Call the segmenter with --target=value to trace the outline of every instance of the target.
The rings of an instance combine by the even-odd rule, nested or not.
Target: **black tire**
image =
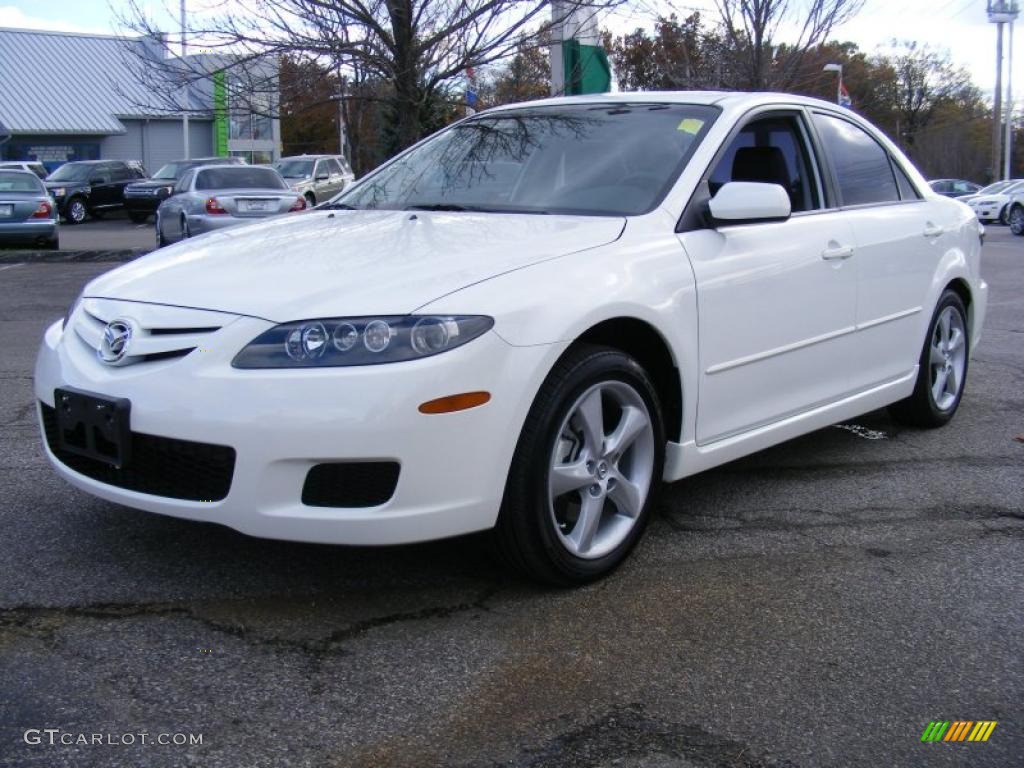
[[[307,192],[304,196],[306,203],[307,210],[313,207],[317,204],[315,195],[311,192]]]
[[[149,218],[149,214],[144,212],[137,212],[129,211],[128,216],[131,222],[138,224],[142,224],[146,222]]]
[[[622,562],[642,535],[650,516],[660,484],[663,469],[665,440],[662,413],[658,395],[647,374],[637,361],[620,351],[607,347],[580,345],[567,352],[549,374],[541,388],[524,423],[508,476],[502,505],[492,537],[494,548],[501,559],[515,570],[533,580],[556,586],[580,585],[604,577]],[[573,554],[562,542],[547,491],[552,453],[571,408],[588,389],[605,382],[623,382],[641,397],[647,409],[653,433],[652,468],[649,489],[641,510],[627,536],[611,551],[597,559],[586,559]]]
[[[181,220],[181,236],[183,240],[191,238],[192,235],[189,228],[187,217],[184,215],[182,215]]]
[[[899,421],[909,425],[924,428],[935,428],[943,426],[952,419],[959,407],[966,384],[970,359],[970,334],[967,313],[962,300],[958,294],[951,290],[946,290],[942,295],[937,305],[930,322],[919,361],[919,371],[914,390],[911,396],[890,406],[889,410],[892,416]],[[932,389],[932,365],[930,359],[932,342],[935,335],[940,316],[950,306],[960,315],[965,332],[963,341],[965,356],[963,373],[958,392],[950,405],[945,408],[940,408],[935,399]]]
[[[1024,207],[1019,204],[1015,204],[1011,209],[1008,218],[1010,230],[1015,235],[1024,235]]]
[[[162,225],[158,214],[155,218],[155,232],[156,248],[158,249],[163,247],[167,244],[162,229]]]
[[[89,211],[84,198],[78,196],[74,196],[66,202],[64,214],[66,220],[69,225],[77,225],[83,223],[89,215]]]

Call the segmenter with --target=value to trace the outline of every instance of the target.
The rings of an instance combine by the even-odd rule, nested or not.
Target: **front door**
[[[856,306],[856,275],[850,262],[854,237],[842,213],[826,205],[824,188],[803,115],[795,112],[751,119],[724,150],[707,180],[712,195],[727,181],[753,181],[783,185],[790,197],[793,213],[789,221],[698,228],[679,235],[694,268],[699,308],[700,377],[698,398],[697,443],[708,444],[773,422],[840,398],[849,391]]]

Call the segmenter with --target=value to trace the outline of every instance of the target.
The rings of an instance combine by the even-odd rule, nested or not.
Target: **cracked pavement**
[[[257,540],[221,527],[137,512],[88,497],[58,480],[42,458],[32,402],[31,375],[36,346],[46,324],[61,315],[84,281],[116,265],[103,263],[25,264],[0,271],[0,688],[0,766],[331,766],[623,767],[627,768],[1012,765],[1024,751],[1024,444],[1015,440],[1024,430],[1024,240],[991,226],[982,268],[992,290],[984,340],[972,363],[965,400],[952,426],[928,432],[900,427],[883,410],[793,441],[664,489],[657,517],[632,559],[609,580],[577,591],[545,591],[509,578],[491,564],[478,537],[401,548],[355,549]],[[204,736],[201,746],[27,745],[22,738],[27,728],[59,728],[68,733],[190,733]],[[985,744],[921,744],[920,734],[932,719],[998,720]]]

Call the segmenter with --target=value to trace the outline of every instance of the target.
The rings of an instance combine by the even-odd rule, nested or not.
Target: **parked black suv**
[[[145,171],[140,164],[114,160],[95,161],[72,161],[61,166],[47,177],[45,185],[55,201],[60,214],[72,225],[81,223],[90,215],[99,218],[105,212],[124,206],[124,189],[131,182],[146,176]]]
[[[245,164],[240,157],[209,157],[174,161],[163,166],[150,179],[129,184],[125,189],[124,196],[126,209],[131,220],[136,223],[144,223],[149,216],[154,214],[160,203],[170,195],[176,183],[189,169],[204,165]]]

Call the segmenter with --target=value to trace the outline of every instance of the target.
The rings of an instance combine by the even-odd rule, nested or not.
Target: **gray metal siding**
[[[144,162],[143,151],[143,139],[144,123],[140,121],[134,121],[124,120],[125,133],[107,136],[101,143],[101,159],[136,160]]]
[[[155,173],[163,164],[184,158],[182,126],[180,120],[153,120],[148,122],[145,138],[145,153],[143,162],[149,173]],[[192,157],[212,156],[212,125],[211,121],[191,119],[190,124],[190,153]]]
[[[7,29],[0,29],[0,123],[10,133],[53,134],[104,134],[121,133],[125,130],[118,117],[163,113],[152,92],[130,69],[131,58],[146,51],[143,40],[104,36]],[[75,61],[88,70],[81,76],[75,76]]]

